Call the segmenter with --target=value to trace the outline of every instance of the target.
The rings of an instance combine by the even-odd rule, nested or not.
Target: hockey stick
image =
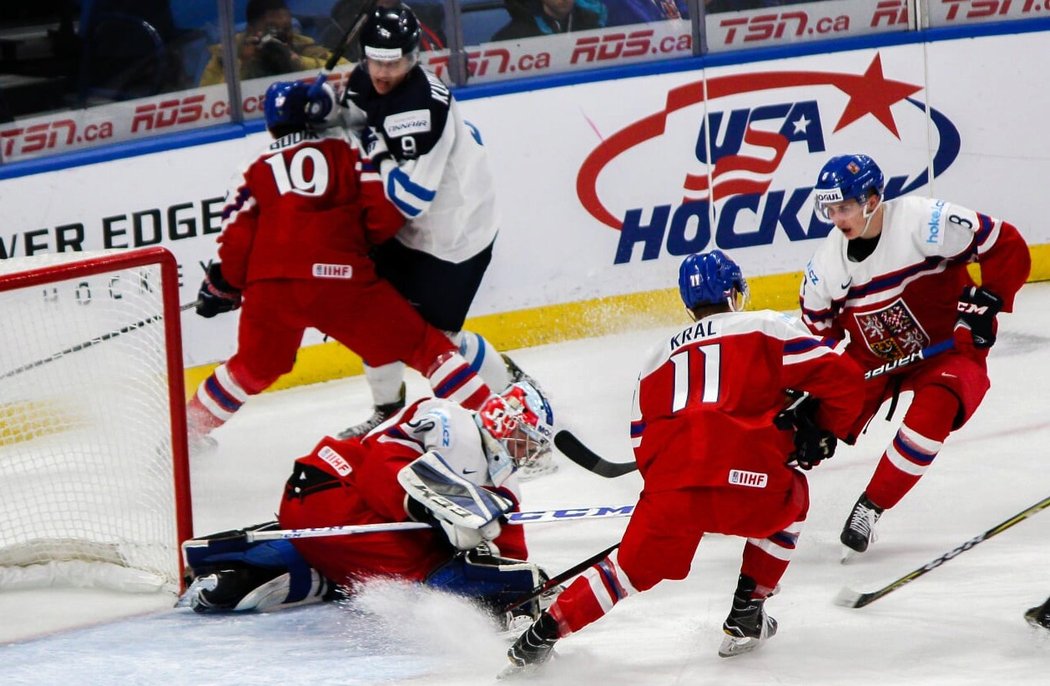
[[[633,462],[612,462],[598,455],[581,442],[574,434],[567,430],[561,430],[556,433],[554,440],[555,446],[568,458],[580,466],[602,477],[615,478],[636,470],[638,466]],[[865,379],[868,380],[930,358],[954,348],[954,339],[947,339],[897,360],[891,361],[865,372]],[[804,395],[793,404],[797,405],[808,396]]]
[[[896,360],[891,361],[865,372],[865,380],[869,380],[883,374],[888,373],[913,364],[919,361],[931,358],[941,353],[954,348],[954,339],[949,339],[933,344],[921,350]]]
[[[368,18],[369,15],[376,5],[376,0],[368,0],[364,4],[334,48],[330,56],[324,66],[324,73],[331,72],[344,54],[347,48],[358,36]]]
[[[576,576],[603,559],[619,547],[619,542],[594,555],[538,585],[526,594],[502,608],[501,612],[508,612],[517,608],[571,578]]]
[[[866,606],[943,564],[980,543],[1006,530],[1050,506],[1050,496],[964,543],[932,561],[910,572],[878,590],[866,593],[860,593],[844,587],[833,600],[836,604],[851,608],[858,608]]]
[[[51,362],[65,356],[94,346],[98,344],[136,330],[163,318],[163,314],[157,314],[124,327],[70,347],[46,357],[9,371],[0,376],[0,381],[9,378]],[[195,301],[180,306],[180,312],[196,307],[200,301]]]
[[[585,469],[605,478],[614,478],[637,470],[637,464],[633,462],[613,462],[605,459],[591,450],[578,439],[574,434],[567,430],[559,430],[555,435],[554,440],[555,446],[569,459]]]
[[[243,536],[247,542],[338,536],[433,528],[431,524],[420,522],[391,522],[387,523],[336,526],[296,529],[252,531],[239,532],[230,536],[231,539]],[[508,513],[506,517],[508,524],[515,525],[556,522],[585,519],[589,520],[627,517],[631,515],[634,509],[634,505],[602,506],[587,508],[572,508]]]

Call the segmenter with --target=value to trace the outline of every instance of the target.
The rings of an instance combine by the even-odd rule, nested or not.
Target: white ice
[[[628,685],[703,684],[1047,684],[1050,632],[1033,629],[1023,621],[1022,612],[1050,595],[1047,548],[1050,512],[1021,522],[863,609],[844,609],[831,602],[841,587],[874,591],[1050,496],[1050,422],[1046,390],[1050,385],[1050,284],[1031,284],[1022,289],[1015,314],[1003,316],[1001,334],[989,360],[993,387],[973,421],[949,440],[927,477],[878,524],[879,539],[868,553],[847,565],[840,564],[839,530],[898,422],[875,420],[860,442],[810,473],[812,507],[793,561],[768,609],[781,625],[779,634],[756,652],[726,660],[715,655],[739,567],[741,539],[717,536],[704,538],[687,581],[666,583],[623,602],[602,620],[559,643],[558,658],[527,683]],[[156,610],[157,601],[61,589],[0,594],[0,684],[418,684],[460,686],[494,683],[511,638],[500,634],[467,602],[417,588],[388,583],[374,585],[352,602],[258,615],[204,617],[183,609]],[[272,519],[292,458],[307,452],[320,436],[365,416],[371,403],[362,377],[258,396],[218,433],[220,452],[192,464],[196,532],[201,534]],[[630,460],[627,427],[631,389],[643,354],[664,332],[649,330],[514,351],[516,361],[546,386],[562,423],[611,460]],[[642,483],[636,473],[613,480],[598,478],[559,457],[560,471],[524,485],[528,509],[632,503]],[[536,525],[528,530],[534,559],[556,572],[617,541],[627,520]],[[106,621],[114,613],[148,610],[152,613]],[[414,376],[411,388],[421,394],[426,386]],[[81,624],[56,633],[56,626]]]

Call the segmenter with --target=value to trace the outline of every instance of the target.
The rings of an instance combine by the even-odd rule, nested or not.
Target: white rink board
[[[682,252],[719,247],[729,250],[751,276],[799,271],[814,249],[808,191],[818,169],[831,155],[857,151],[873,154],[887,173],[917,193],[938,195],[1014,222],[1031,244],[1050,243],[1050,229],[1041,214],[1044,179],[1050,178],[1050,138],[1042,131],[1050,103],[1050,77],[1044,69],[1017,67],[1042,63],[1049,35],[1044,32],[867,49],[709,69],[707,100],[701,98],[704,72],[696,71],[576,85],[462,102],[467,117],[478,127],[490,149],[504,221],[492,265],[471,314],[475,316],[669,287]],[[184,274],[181,302],[194,300],[203,262],[213,257],[221,198],[233,173],[266,144],[266,134],[247,138],[1,181],[0,197],[5,217],[0,233],[5,255],[58,249],[59,237],[88,249],[160,241],[176,254]],[[218,361],[233,352],[236,318],[184,318],[185,356],[188,367]],[[741,141],[736,160],[756,171],[720,175],[730,166],[728,152],[697,155],[696,146],[705,117],[722,122],[718,140],[723,145],[735,111],[752,119],[736,128]],[[600,221],[602,207],[619,223],[633,210],[636,225],[664,227],[643,261],[643,244],[634,245],[626,262],[615,262],[621,232]],[[765,189],[749,197],[725,185],[712,210],[694,204],[682,211],[683,197],[697,197],[695,186],[712,173],[721,181],[736,175]],[[932,185],[915,181],[934,157],[943,164]],[[870,96],[891,92],[905,95],[888,102]],[[787,131],[787,146],[769,137]],[[870,87],[880,72],[885,83]]]

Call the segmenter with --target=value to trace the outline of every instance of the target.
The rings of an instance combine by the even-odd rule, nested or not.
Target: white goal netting
[[[189,507],[184,438],[172,438],[185,428],[178,321],[176,268],[170,254],[160,248],[137,251],[62,254],[0,261],[0,589],[57,583],[136,590],[178,590],[180,536],[189,535]]]

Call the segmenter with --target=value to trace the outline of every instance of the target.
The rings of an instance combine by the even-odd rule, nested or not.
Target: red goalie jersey
[[[785,405],[785,389],[805,390],[820,400],[817,424],[842,437],[860,411],[864,382],[859,368],[834,342],[812,336],[798,319],[770,311],[712,314],[680,332],[655,350],[638,378],[631,429],[636,458],[648,492],[693,487],[738,488],[743,492],[760,488],[766,493],[789,491],[795,478],[794,470],[785,465],[793,448],[793,433],[775,428],[773,418]]]

